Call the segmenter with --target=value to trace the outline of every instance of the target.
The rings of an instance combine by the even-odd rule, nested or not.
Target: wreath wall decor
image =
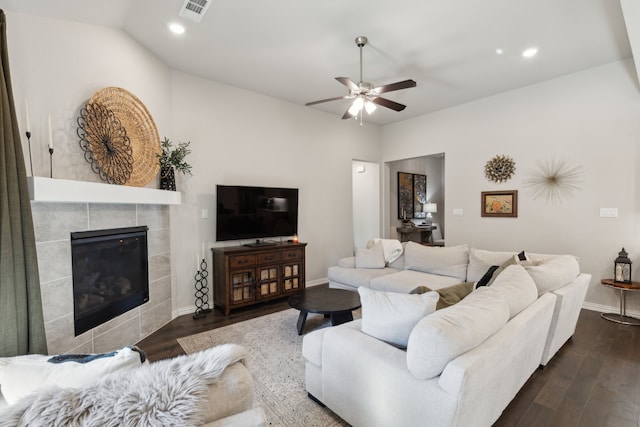
[[[490,181],[497,183],[501,183],[511,179],[516,170],[515,163],[511,157],[504,155],[497,155],[488,161],[485,166],[484,173],[486,178]]]
[[[532,198],[536,199],[541,197],[545,199],[547,203],[552,204],[562,203],[573,196],[575,192],[581,189],[584,181],[584,168],[580,165],[571,165],[568,161],[555,159],[556,160],[538,161],[538,170],[532,172],[529,177],[522,182],[530,190]]]
[[[80,145],[84,152],[85,160],[90,163],[93,171],[99,175],[102,180],[112,184],[124,184],[130,179],[133,163],[132,149],[126,130],[112,112],[99,102],[89,103],[81,110],[77,121],[78,125],[77,133],[80,139]]]
[[[142,187],[150,183],[158,174],[160,167],[158,156],[162,153],[158,131],[151,115],[143,103],[133,93],[118,87],[107,87],[97,91],[89,100],[86,107],[82,109],[78,122],[79,127],[77,131],[80,141],[80,145],[85,152],[85,159],[90,162],[94,171],[104,180],[111,183]],[[128,148],[125,148],[125,137],[128,142]]]

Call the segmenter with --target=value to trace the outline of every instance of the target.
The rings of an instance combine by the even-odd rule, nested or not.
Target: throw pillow
[[[448,307],[457,303],[463,299],[474,290],[474,282],[464,282],[459,284],[448,287],[435,290],[439,295],[439,299],[435,309],[438,310]],[[420,294],[431,291],[431,289],[425,286],[419,286],[411,291],[410,294]]]
[[[432,378],[441,374],[448,363],[462,354],[476,347],[502,328],[509,318],[509,308],[507,303],[499,292],[491,288],[483,287],[472,293],[458,304],[436,312],[420,320],[410,334],[407,350],[407,366],[413,376],[422,380]]]
[[[489,268],[481,278],[480,280],[476,282],[476,288],[483,286],[486,286],[492,278],[494,273],[500,267],[496,265],[490,267]]]
[[[492,275],[490,280],[488,281],[486,286],[491,286],[492,284],[499,275],[509,266],[518,264],[518,258],[516,254],[509,259],[497,268]]]
[[[432,292],[416,295],[376,291],[363,287],[359,287],[358,291],[360,295],[362,308],[362,332],[398,347],[406,348],[409,336],[414,326],[424,317],[434,312],[439,298],[438,292]]]
[[[385,268],[386,264],[383,249],[382,242],[378,242],[369,248],[357,248],[355,255],[355,268],[369,268],[378,269]]]
[[[493,251],[480,249],[473,247],[471,247],[469,251],[469,262],[466,281],[479,281],[486,272],[488,268],[495,265],[499,266],[512,257],[516,253],[512,252]]]
[[[53,386],[65,388],[79,388],[93,384],[108,373],[140,366],[145,361],[144,353],[136,348],[126,347],[118,351],[97,355],[62,355],[58,356],[32,355],[19,356],[7,358],[1,363],[0,380],[0,388],[7,403],[12,405],[22,398],[38,390]]]
[[[531,304],[538,298],[538,294],[536,286],[533,280],[522,265],[510,265],[496,278],[491,286],[492,289],[497,289],[505,299],[509,307],[510,314],[509,318],[511,319]]]
[[[446,247],[434,247],[426,246],[413,242],[408,242],[405,248],[405,269],[458,278],[461,282],[466,281],[469,249],[467,245],[463,245]]]
[[[577,277],[579,273],[579,264],[577,258],[571,255],[555,255],[537,259],[538,265],[526,265],[525,269],[533,279],[538,290],[539,296],[547,292],[553,291],[569,283]]]

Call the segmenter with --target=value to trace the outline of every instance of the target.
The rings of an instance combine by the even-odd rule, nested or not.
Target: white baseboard
[[[582,307],[583,308],[588,310],[595,311],[603,313],[620,313],[620,306],[611,306],[591,303],[585,302]],[[633,317],[640,318],[640,312],[635,310],[627,310],[626,315]]]

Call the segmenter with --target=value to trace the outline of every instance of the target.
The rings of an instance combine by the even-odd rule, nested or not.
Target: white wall
[[[173,73],[172,93],[173,140],[191,140],[193,151],[189,159],[192,163],[194,175],[177,181],[183,192],[183,206],[171,208],[172,246],[177,277],[177,308],[193,305],[194,252],[205,242],[207,247],[224,244],[235,245],[239,242],[215,243],[215,184],[280,186],[299,188],[299,240],[308,243],[306,250],[306,278],[312,285],[325,281],[328,267],[335,264],[339,258],[351,255],[353,250],[351,171],[353,158],[379,162],[379,128],[374,125],[361,127],[354,120],[342,121],[339,117],[192,76],[177,71]],[[201,219],[201,209],[209,209],[209,219]],[[208,249],[207,260],[211,266],[211,254]]]
[[[175,141],[191,141],[192,154],[187,159],[193,166],[193,177],[178,175],[177,184],[183,195],[183,205],[171,208],[172,286],[174,315],[193,311],[194,300],[195,253],[206,243],[213,247],[215,240],[215,184],[241,184],[296,187],[300,189],[299,224],[299,239],[307,244],[306,280],[312,284],[324,281],[328,267],[353,251],[351,170],[352,158],[380,162],[379,126],[359,124],[303,106],[299,106],[171,70],[148,51],[120,30],[7,12],[9,53],[19,125],[24,126],[24,100],[29,99],[35,176],[48,176],[47,115],[51,112],[54,132],[54,178],[99,181],[84,158],[78,143],[76,119],[80,108],[97,90],[109,86],[123,87],[138,96],[154,117],[161,138],[166,136]],[[202,209],[209,209],[209,219],[200,219]],[[27,142],[24,138],[25,158],[28,166]],[[157,188],[157,179],[148,185]],[[211,267],[211,257],[208,250],[207,259]]]
[[[582,270],[594,275],[586,300],[594,306],[617,307],[617,294],[600,284],[600,279],[612,276],[613,261],[622,246],[629,252],[635,267],[634,279],[640,280],[640,235],[639,224],[640,202],[638,169],[640,134],[640,99],[632,61],[628,60],[599,67],[388,126],[382,128],[383,162],[438,152],[446,153],[445,161],[447,245],[466,243],[488,249],[574,254],[579,256]],[[564,159],[583,166],[585,173],[583,189],[561,205],[549,205],[543,200],[534,200],[522,183],[536,167],[536,162],[545,159]],[[481,218],[480,213],[480,191],[519,189],[518,218]],[[516,162],[516,173],[512,180],[501,184],[490,183],[484,176],[484,163],[499,153],[511,156]],[[599,218],[599,207],[617,207],[619,218]],[[640,299],[635,296],[629,299],[629,310],[640,311]],[[464,216],[452,216],[453,208],[464,209]]]
[[[353,224],[354,231],[353,240],[353,248],[365,247],[368,240],[382,236],[381,223],[381,203],[380,199],[381,189],[381,182],[380,165],[377,163],[354,160],[352,166],[352,190]]]
[[[632,256],[636,281],[640,262],[639,222],[640,198],[636,167],[639,163],[640,101],[632,61],[618,62],[385,127],[362,126],[316,110],[276,100],[167,69],[161,61],[119,30],[13,13],[8,13],[9,56],[19,122],[23,125],[24,99],[29,100],[33,138],[35,176],[47,176],[46,117],[52,113],[55,145],[54,177],[97,181],[78,146],[76,123],[78,109],[98,88],[118,85],[133,92],[143,101],[155,119],[161,137],[192,142],[194,177],[178,177],[185,204],[172,208],[172,266],[175,313],[193,307],[194,254],[204,241],[214,245],[214,184],[257,184],[300,187],[300,239],[309,243],[307,254],[307,281],[316,282],[326,277],[326,268],[353,251],[351,172],[352,159],[388,162],[445,152],[446,244],[466,243],[490,249],[522,249],[540,252],[569,252],[580,256],[583,270],[595,275],[587,298],[590,303],[616,307],[617,299],[611,290],[598,285],[600,278],[610,276],[613,260],[623,245]],[[585,167],[585,188],[561,206],[549,206],[528,196],[521,183],[535,167],[536,161],[548,158],[566,158]],[[480,218],[479,192],[494,189],[520,189],[519,219]],[[517,166],[516,177],[504,184],[492,184],[483,177],[484,163],[497,154],[511,155]],[[618,207],[619,218],[598,218],[599,207]],[[639,296],[632,296],[629,305],[632,310],[640,308]],[[451,216],[452,208],[464,208],[464,216]],[[388,181],[384,182],[383,205],[389,193]],[[202,209],[209,209],[209,219],[200,219]]]
[[[32,135],[31,142],[34,176],[49,176],[48,130],[47,117],[51,113],[54,145],[53,166],[53,177],[89,181],[101,181],[87,163],[79,146],[77,132],[77,119],[80,109],[96,91],[104,87],[115,86],[124,88],[135,94],[146,106],[153,117],[161,136],[169,131],[170,117],[170,92],[171,77],[170,70],[153,55],[120,30],[113,29],[15,13],[7,13],[7,31],[10,67],[12,78],[14,99],[19,123],[24,136],[25,126],[25,101],[28,100]],[[29,172],[28,152],[26,136],[23,137],[24,152]],[[157,186],[157,180],[150,185]]]

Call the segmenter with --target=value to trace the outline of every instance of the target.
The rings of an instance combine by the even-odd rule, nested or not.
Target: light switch
[[[618,209],[616,208],[600,208],[600,217],[603,217],[614,218],[618,217]]]
[[[453,209],[453,215],[456,216],[463,216],[463,209],[457,208],[458,209]]]
[[[209,215],[208,214],[208,209],[202,209],[201,214],[201,218],[204,219],[208,219]]]

